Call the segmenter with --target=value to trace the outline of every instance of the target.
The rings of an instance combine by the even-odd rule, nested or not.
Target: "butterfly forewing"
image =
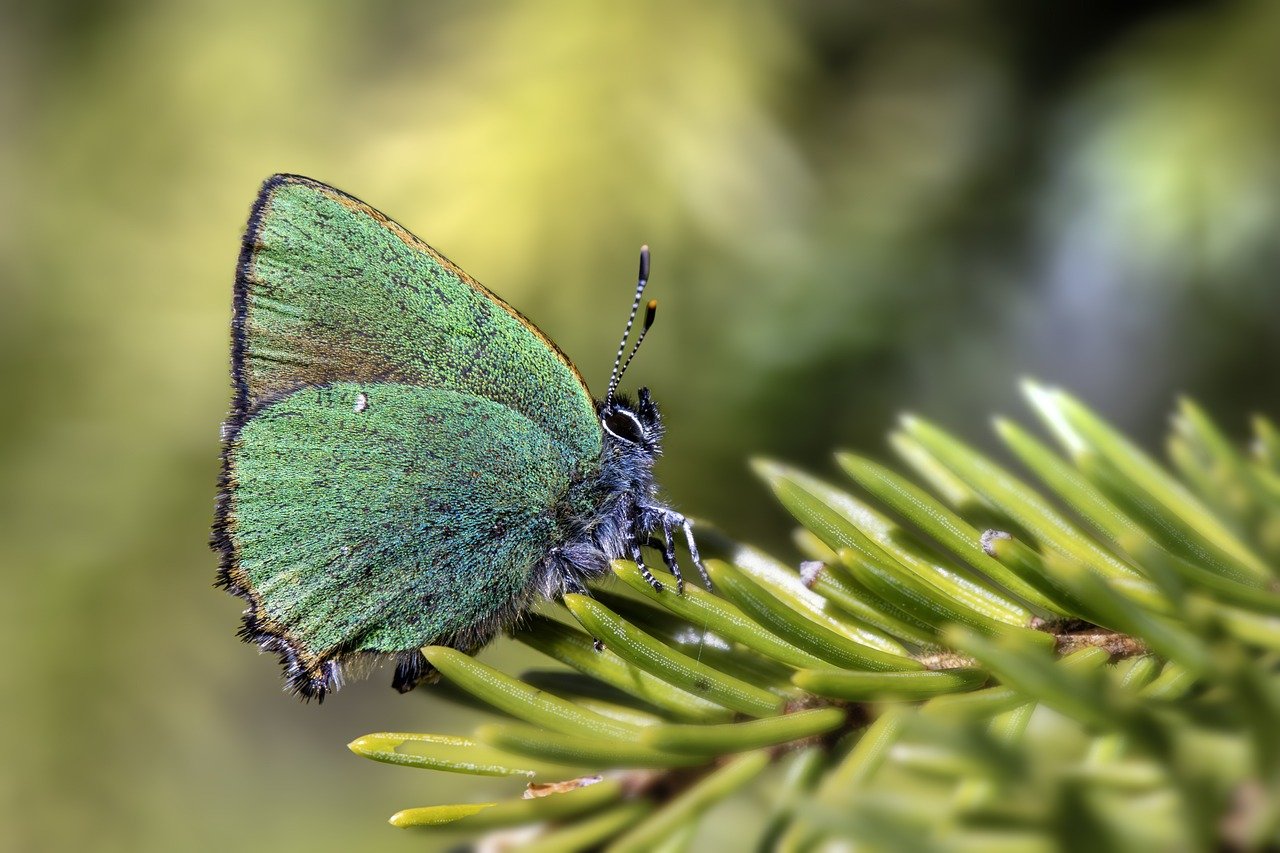
[[[237,414],[244,418],[258,403],[301,386],[334,382],[387,380],[455,390],[494,400],[525,415],[579,458],[593,458],[600,453],[600,433],[589,392],[568,360],[537,328],[435,251],[375,209],[331,187],[302,177],[281,175],[267,181],[255,206],[238,269],[233,356]]]

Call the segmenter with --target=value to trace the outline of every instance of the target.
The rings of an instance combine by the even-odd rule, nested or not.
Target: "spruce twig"
[[[350,749],[373,760],[439,771],[537,780],[507,801],[410,808],[391,818],[397,826],[515,827],[535,849],[673,849],[696,832],[703,815],[781,761],[757,841],[762,849],[803,850],[830,838],[896,849],[1058,849],[1081,840],[1113,849],[1260,849],[1280,842],[1280,517],[1280,430],[1257,418],[1253,452],[1239,451],[1199,407],[1184,400],[1174,421],[1167,470],[1065,392],[1027,382],[1026,396],[1062,449],[1061,455],[1011,421],[996,420],[996,432],[1040,487],[922,419],[906,417],[890,442],[924,486],[885,466],[845,452],[836,459],[866,498],[778,463],[758,461],[755,470],[802,526],[795,539],[808,561],[790,564],[708,532],[717,552],[706,562],[717,590],[655,591],[628,561],[614,565],[618,580],[590,596],[566,595],[566,612],[532,617],[513,636],[576,673],[537,671],[516,679],[448,648],[424,650],[452,686],[508,715],[466,737],[382,732],[356,739]]]

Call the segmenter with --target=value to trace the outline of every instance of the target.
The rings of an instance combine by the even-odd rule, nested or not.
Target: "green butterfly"
[[[431,672],[419,648],[434,643],[471,651],[483,645],[541,598],[582,590],[617,558],[635,559],[656,589],[662,589],[641,561],[641,545],[657,546],[678,580],[673,532],[682,530],[695,564],[706,579],[688,520],[659,499],[651,470],[663,436],[659,411],[645,388],[633,404],[616,391],[630,359],[622,360],[649,274],[648,249],[642,249],[639,283],[605,397],[597,402],[571,362],[537,327],[410,232],[375,209],[325,184],[296,175],[277,175],[266,181],[252,209],[237,269],[232,330],[232,410],[224,431],[223,464],[212,543],[222,556],[219,584],[248,602],[240,636],[280,656],[289,689],[318,700],[342,685],[344,666],[364,657],[392,655],[398,660],[393,686],[406,692]],[[653,320],[656,302],[650,302],[632,357]]]

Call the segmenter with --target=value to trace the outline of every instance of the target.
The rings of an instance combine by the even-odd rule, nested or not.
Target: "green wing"
[[[499,402],[531,419],[579,459],[594,460],[600,455],[601,434],[590,395],[572,364],[535,326],[397,223],[360,201],[324,184],[300,176],[276,175],[265,183],[252,212],[238,268],[233,329],[233,378],[236,396],[232,420],[244,421],[258,404],[302,386],[345,381],[390,381],[456,390]]]
[[[440,642],[465,648],[487,641],[497,627],[528,606],[530,572],[559,537],[556,513],[570,481],[574,460],[537,424],[512,409],[484,398],[450,390],[385,383],[339,383],[303,389],[263,408],[229,440],[224,528],[235,551],[227,580],[251,602],[245,635],[283,655],[292,687],[312,696],[337,685],[332,662],[357,652],[398,652]]]
[[[234,394],[213,543],[224,555],[220,582],[249,601],[243,636],[281,654],[293,688],[319,697],[337,684],[337,661],[352,653],[409,650],[431,642],[474,646],[528,603],[529,575],[559,536],[555,513],[571,481],[582,481],[599,463],[602,436],[589,392],[571,363],[535,326],[393,220],[336,189],[300,176],[276,175],[265,183],[253,208],[237,269],[232,362]]]

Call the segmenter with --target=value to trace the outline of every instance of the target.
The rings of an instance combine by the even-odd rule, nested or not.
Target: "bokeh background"
[[[531,316],[573,356],[594,388],[603,386],[630,294],[638,244],[651,243],[660,318],[628,381],[653,387],[671,426],[661,478],[680,507],[786,555],[787,522],[743,464],[759,452],[828,472],[831,447],[877,451],[897,412],[914,409],[981,443],[990,412],[1020,414],[1015,381],[1024,374],[1064,384],[1153,447],[1175,394],[1189,392],[1234,427],[1253,409],[1276,414],[1280,377],[1280,4],[1272,2],[648,2],[108,2],[58,1],[0,10],[0,373],[3,377],[0,637],[7,658],[0,710],[0,850],[423,850],[442,843],[385,826],[391,811],[481,791],[475,782],[376,765],[348,754],[343,744],[371,730],[464,730],[452,709],[427,695],[396,696],[385,672],[315,708],[281,694],[275,663],[234,640],[239,602],[211,588],[216,561],[206,547],[227,381],[231,280],[240,232],[258,184],[273,171],[304,172],[348,190],[396,217]],[[503,642],[485,655],[515,660]]]

